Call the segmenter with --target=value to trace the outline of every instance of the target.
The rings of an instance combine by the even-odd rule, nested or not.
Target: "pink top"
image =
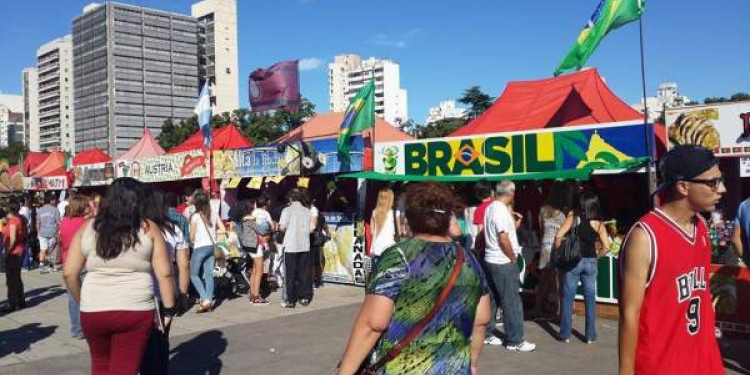
[[[64,217],[61,222],[60,227],[61,260],[63,264],[65,263],[70,246],[74,237],[76,233],[86,221],[86,217]]]

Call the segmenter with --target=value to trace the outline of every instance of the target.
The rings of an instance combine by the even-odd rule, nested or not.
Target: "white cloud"
[[[370,41],[373,44],[381,46],[396,48],[404,48],[408,46],[414,39],[424,33],[425,30],[422,28],[415,28],[399,35],[390,35],[381,33],[373,36]]]
[[[304,58],[299,60],[299,69],[302,71],[306,71],[315,70],[319,68],[323,65],[323,60],[322,60],[318,58]]]

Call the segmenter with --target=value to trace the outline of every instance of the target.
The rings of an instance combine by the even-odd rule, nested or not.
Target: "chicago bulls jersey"
[[[643,216],[637,224],[645,231],[649,238],[651,259],[645,294],[641,310],[635,364],[635,374],[642,375],[700,374],[709,375],[725,373],[714,331],[715,319],[709,285],[710,259],[711,251],[707,225],[703,217],[696,216],[693,233],[687,233],[662,211],[657,209]]]

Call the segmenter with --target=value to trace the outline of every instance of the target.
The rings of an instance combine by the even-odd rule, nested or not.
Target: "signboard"
[[[387,174],[425,176],[489,176],[547,172],[606,166],[648,156],[646,137],[653,137],[650,124],[636,123],[615,123],[592,126],[570,127],[519,132],[510,132],[403,142],[379,143],[375,145],[375,171]]]
[[[24,190],[64,190],[68,188],[68,178],[65,176],[54,176],[50,177],[24,177],[23,180]]]
[[[106,162],[104,163],[86,164],[73,167],[73,186],[93,186],[108,185],[112,183],[115,177],[116,173],[114,164],[111,162]]]
[[[365,253],[364,240],[362,237],[356,235],[356,222],[352,216],[339,213],[333,213],[325,212],[321,213],[325,219],[326,224],[331,235],[331,239],[325,243],[323,250],[325,261],[323,276],[324,281],[360,285],[364,285],[365,281],[364,262]]]
[[[361,171],[363,167],[363,142],[361,137],[356,137],[352,143],[351,162],[349,166],[341,166],[336,150],[337,140],[331,139],[302,142],[297,141],[286,144],[282,148],[274,147],[259,147],[235,150],[215,151],[213,155],[214,171],[214,178],[218,179],[240,177],[287,176],[305,175]]]
[[[199,150],[193,150],[180,153],[160,155],[160,156],[139,158],[130,163],[121,160],[117,162],[118,177],[131,177],[147,183],[154,182],[174,181],[184,179],[209,177],[208,161],[203,152]]]
[[[667,110],[665,117],[670,146],[686,144],[696,144],[712,150],[718,156],[750,156],[750,101],[745,102],[723,103],[712,105],[693,106]]]

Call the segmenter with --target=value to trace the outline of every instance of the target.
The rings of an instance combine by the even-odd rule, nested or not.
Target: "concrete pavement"
[[[272,295],[272,304],[268,306],[252,306],[243,298],[225,302],[213,313],[200,315],[190,312],[175,321],[172,331],[170,370],[175,374],[327,374],[338,361],[363,295],[362,288],[329,285],[319,290],[311,306],[294,310],[280,309],[277,294]],[[0,374],[47,375],[87,374],[89,358],[85,341],[70,338],[65,294],[60,285],[60,274],[40,275],[36,273],[24,273],[29,305],[25,310],[0,317]],[[536,352],[523,354],[508,352],[502,348],[486,346],[480,362],[480,369],[483,374],[615,374],[617,361],[616,344],[617,329],[615,321],[599,319],[598,324],[600,342],[589,346],[576,339],[567,345],[556,342],[551,334],[558,327],[526,322],[526,338],[540,345]],[[749,342],[739,340],[723,340],[721,344],[729,374],[750,374]],[[582,330],[583,317],[575,317],[575,327]],[[0,290],[6,289],[1,280]]]

